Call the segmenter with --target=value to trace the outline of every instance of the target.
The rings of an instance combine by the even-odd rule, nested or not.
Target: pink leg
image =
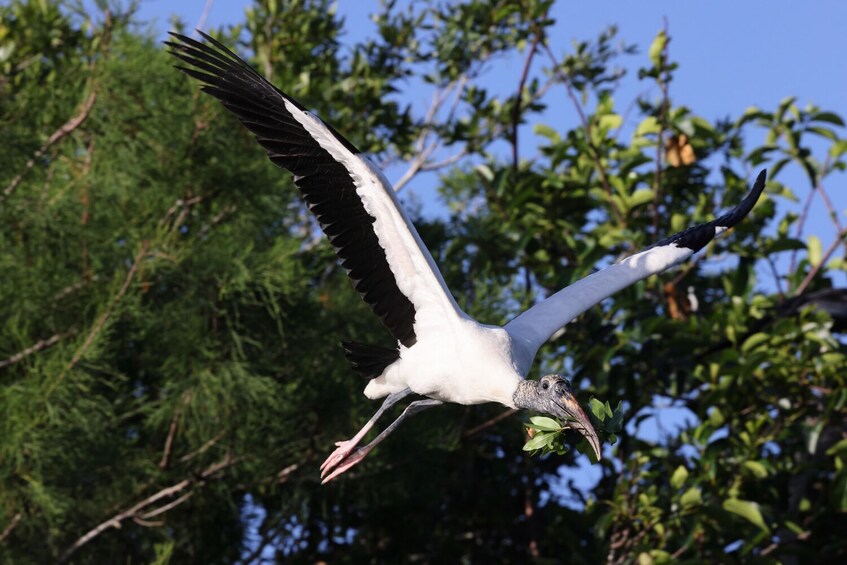
[[[410,403],[401,415],[384,430],[370,443],[351,454],[349,453],[331,466],[327,467],[322,473],[322,484],[325,484],[343,473],[363,460],[373,448],[381,442],[396,429],[403,420],[412,415],[424,409],[442,404],[442,402],[437,400],[430,399],[426,400],[421,400]],[[329,475],[324,478],[323,476],[330,471],[334,467],[336,468]]]
[[[323,476],[348,456],[370,430],[385,411],[392,407],[395,403],[411,393],[411,390],[407,388],[402,391],[395,393],[389,395],[378,410],[373,416],[351,440],[336,442],[337,449],[324,461],[320,468]]]

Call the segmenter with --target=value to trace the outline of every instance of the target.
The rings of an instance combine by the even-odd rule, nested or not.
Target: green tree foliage
[[[827,189],[843,180],[847,143],[842,116],[788,98],[775,109],[752,109],[735,118],[715,123],[673,99],[672,42],[665,31],[640,51],[619,42],[615,28],[570,46],[548,34],[550,0],[386,3],[375,17],[379,35],[352,45],[329,0],[257,0],[241,25],[215,32],[284,89],[344,129],[345,135],[398,174],[398,189],[428,173],[448,212],[417,224],[463,308],[481,320],[499,324],[536,300],[669,233],[708,219],[739,200],[757,169],[770,168],[768,194],[745,222],[687,265],[629,288],[580,317],[543,349],[535,370],[567,372],[582,396],[622,402],[625,427],[592,488],[576,489],[578,453],[529,457],[523,420],[498,406],[448,406],[419,415],[344,479],[321,488],[317,467],[336,441],[352,433],[374,410],[336,344],[345,338],[384,343],[389,339],[349,286],[286,175],[272,167],[244,129],[178,71],[157,41],[137,25],[131,5],[87,10],[72,2],[11,0],[0,7],[0,491],[0,554],[4,563],[231,562],[270,554],[283,561],[567,562],[774,561],[845,558],[847,501],[846,347],[833,336],[826,312],[792,307],[800,296],[832,286],[835,273],[845,270],[843,218],[832,212],[837,236],[831,242],[805,236],[806,217],[780,211],[785,200],[827,198]],[[651,411],[668,404],[691,411],[680,432],[649,439],[632,432]],[[521,61],[525,70],[511,85],[490,86],[485,73],[505,56]],[[635,71],[654,96],[616,101],[617,78]],[[565,102],[577,110],[579,121],[565,131],[546,124]],[[406,101],[425,90],[433,94],[431,107],[421,112]],[[804,170],[807,183],[786,185],[785,170]]]

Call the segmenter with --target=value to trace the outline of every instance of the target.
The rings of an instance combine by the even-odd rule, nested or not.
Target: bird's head
[[[571,383],[563,377],[554,374],[544,376],[539,381],[525,380],[521,381],[512,398],[517,408],[538,411],[569,422],[572,429],[577,431],[584,436],[594,450],[598,460],[601,456],[600,444],[597,434],[588,417],[579,404],[573,394]]]

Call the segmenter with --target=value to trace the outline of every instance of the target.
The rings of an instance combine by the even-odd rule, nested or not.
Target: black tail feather
[[[343,341],[341,344],[344,350],[345,356],[350,363],[353,369],[363,377],[370,379],[380,376],[387,367],[399,359],[400,354],[399,349],[366,344],[353,341]]]

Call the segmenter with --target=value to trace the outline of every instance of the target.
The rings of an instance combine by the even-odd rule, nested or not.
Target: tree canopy
[[[502,323],[548,294],[685,226],[708,220],[740,200],[758,169],[768,168],[767,193],[747,220],[683,266],[630,287],[579,317],[542,349],[533,371],[566,373],[586,405],[593,396],[622,406],[624,429],[606,458],[592,467],[576,451],[534,457],[523,450],[528,419],[496,405],[439,407],[413,419],[343,479],[321,488],[318,467],[335,442],[352,434],[375,410],[337,345],[343,338],[390,345],[390,338],[352,289],[286,173],[275,168],[236,120],[181,73],[129,3],[13,0],[0,5],[0,428],[0,558],[7,563],[221,563],[272,560],[291,562],[544,562],[625,563],[842,560],[847,556],[846,347],[820,297],[845,298],[833,284],[847,270],[844,213],[831,207],[832,241],[808,235],[808,215],[785,212],[783,202],[823,199],[844,180],[847,139],[841,115],[788,97],[775,108],[753,108],[724,120],[709,119],[673,97],[673,35],[663,29],[651,45],[629,46],[614,27],[573,43],[549,33],[551,0],[384,3],[376,15],[378,35],[351,43],[330,0],[256,0],[240,24],[211,32],[397,175],[397,188],[462,308],[481,322]],[[651,438],[636,432],[638,424],[665,407],[685,408],[690,417]],[[403,189],[420,178],[437,190],[441,213],[424,216]],[[508,85],[490,86],[490,68],[506,57],[521,57],[524,72]],[[636,73],[649,93],[631,101],[614,97],[624,73]],[[550,115],[567,104],[580,116],[566,131],[549,126]],[[432,99],[423,111],[409,101],[423,91]],[[804,171],[801,184],[784,181],[791,169]]]

